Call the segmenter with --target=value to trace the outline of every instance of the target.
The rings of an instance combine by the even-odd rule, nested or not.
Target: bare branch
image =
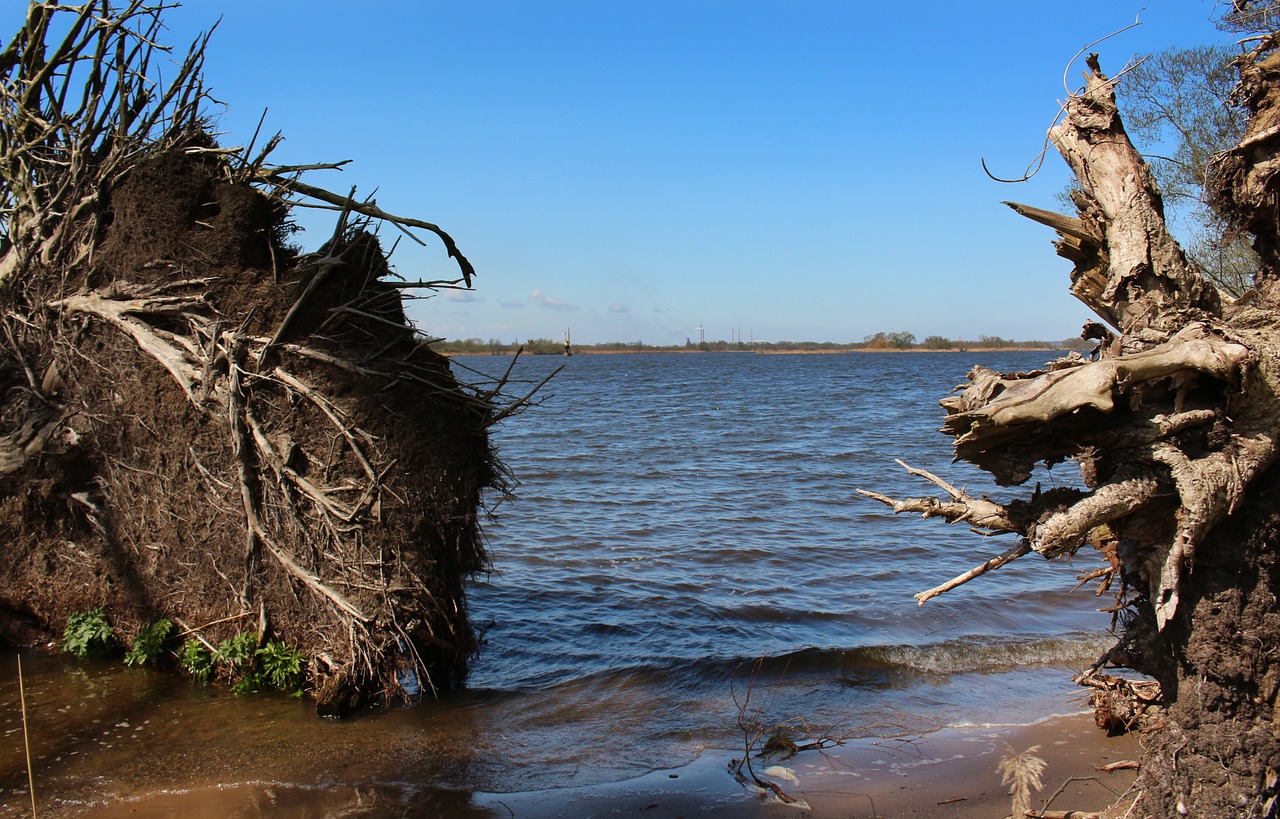
[[[412,218],[392,215],[378,207],[375,202],[355,202],[350,196],[344,197],[321,188],[304,183],[294,177],[281,174],[271,167],[260,170],[258,178],[275,185],[286,191],[293,192],[376,219],[388,222],[402,228],[416,227],[434,233],[445,246],[449,256],[455,259],[461,270],[466,283],[469,287],[475,274],[474,268],[466,257],[462,255],[452,237],[435,224]],[[421,240],[409,233],[414,240],[422,244]]]
[[[1002,554],[987,561],[936,587],[913,596],[921,606],[930,599],[966,583],[975,578],[999,568],[1032,551],[1031,546],[1025,541]]]

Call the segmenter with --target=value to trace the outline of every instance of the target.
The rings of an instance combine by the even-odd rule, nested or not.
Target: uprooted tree
[[[944,432],[954,437],[956,457],[989,471],[1001,486],[1027,483],[1036,465],[1076,461],[1085,488],[1057,488],[1004,504],[971,495],[927,471],[909,470],[945,489],[946,498],[895,499],[864,491],[895,510],[966,523],[984,533],[1013,533],[1019,540],[1011,550],[916,598],[921,602],[1033,551],[1049,559],[1096,547],[1108,563],[1089,575],[1105,584],[1120,580],[1114,611],[1120,642],[1078,680],[1098,690],[1095,700],[1115,723],[1116,700],[1128,700],[1131,713],[1118,721],[1129,725],[1151,703],[1165,706],[1145,740],[1139,816],[1270,816],[1278,813],[1280,646],[1280,468],[1274,467],[1280,435],[1280,53],[1280,36],[1273,32],[1251,41],[1252,50],[1240,59],[1240,97],[1251,117],[1241,144],[1214,158],[1209,184],[1217,212],[1251,234],[1262,263],[1254,288],[1236,300],[1219,292],[1201,276],[1166,228],[1162,202],[1151,174],[1125,133],[1115,101],[1114,85],[1090,54],[1085,89],[1071,96],[1049,139],[1076,173],[1075,216],[1068,216],[1010,203],[1021,214],[1056,229],[1058,253],[1074,263],[1070,290],[1099,317],[1083,333],[1099,342],[1095,356],[1062,358],[1038,372],[1006,374],[975,366],[968,384],[944,400]],[[1107,665],[1135,669],[1155,682],[1133,686],[1101,671]]]
[[[462,676],[475,641],[467,616],[463,580],[485,564],[478,520],[482,488],[504,484],[486,434],[490,424],[524,405],[524,398],[506,399],[506,380],[463,385],[405,318],[405,296],[471,284],[472,267],[440,228],[301,181],[301,174],[337,165],[277,166],[268,161],[278,137],[260,147],[220,148],[209,134],[201,69],[207,35],[175,62],[157,43],[166,2],[91,0],[79,6],[32,2],[24,25],[0,53],[0,228],[0,635],[59,633],[69,614],[102,605],[126,638],[162,616],[210,644],[240,631],[279,637],[303,650],[318,699],[328,707],[450,686]],[[379,224],[434,233],[461,269],[456,279],[410,282],[393,275],[374,229]],[[333,209],[337,227],[319,251],[305,254],[287,245],[292,207]]]

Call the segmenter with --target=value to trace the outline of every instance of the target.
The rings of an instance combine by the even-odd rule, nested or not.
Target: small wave
[[[1090,637],[998,640],[988,635],[958,637],[941,644],[878,646],[860,650],[871,663],[923,674],[948,676],[954,674],[1001,672],[1029,666],[1046,665],[1078,665],[1090,663],[1113,644],[1114,640],[1108,637]]]
[[[620,664],[611,669],[594,668],[582,674],[559,678],[554,684],[618,686],[649,685],[682,689],[744,678],[839,681],[855,687],[897,687],[913,678],[928,678],[967,674],[997,674],[1038,666],[1082,667],[1092,662],[1113,643],[1111,638],[1077,634],[1063,638],[996,638],[986,635],[954,638],[944,643],[913,645],[884,645],[853,648],[813,647],[766,657],[672,657]]]
[[[854,680],[865,675],[896,673],[937,676],[977,673],[1000,673],[1032,666],[1058,665],[1077,666],[1091,663],[1114,643],[1109,636],[1075,635],[1064,637],[1024,638],[994,638],[990,635],[957,636],[941,643],[910,645],[905,644],[869,646],[850,649],[828,648],[809,648],[765,659],[761,667],[767,672],[804,673],[838,669],[844,677]]]
[[[982,722],[960,721],[949,724],[946,728],[961,730],[996,730],[1043,725],[1057,721],[1094,713],[1092,709],[1083,709],[1078,711],[1064,712],[1057,712],[1041,715],[1027,721],[1019,722]]]

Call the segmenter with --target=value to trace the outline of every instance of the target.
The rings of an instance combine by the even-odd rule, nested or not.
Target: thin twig
[[[175,635],[175,637],[181,637],[199,632],[216,625],[240,619],[253,614],[253,611],[247,611],[219,619],[194,628],[189,628],[184,625],[182,631]]]
[[[444,245],[449,256],[455,260],[462,272],[466,283],[469,287],[476,272],[469,261],[458,249],[452,237],[438,226],[421,220],[393,215],[384,211],[373,202],[361,203],[353,202],[350,196],[345,198],[326,190],[303,183],[296,179],[282,176],[269,168],[261,171],[258,178],[289,191],[298,193],[329,204],[349,209],[371,218],[389,222],[400,228],[414,227],[430,231],[436,235]],[[417,242],[423,244],[422,240],[405,230],[407,234]]]
[[[21,661],[21,655],[18,655],[17,660],[18,680],[19,684],[24,743],[29,784],[29,789],[33,819],[37,816],[37,810],[32,762],[28,728],[28,718],[25,697],[25,691]]]
[[[531,398],[549,381],[563,369],[565,365],[561,365],[554,370],[539,382],[522,397],[514,401],[501,411],[497,413],[489,420],[488,425],[493,425],[499,422],[525,406],[529,404]]]

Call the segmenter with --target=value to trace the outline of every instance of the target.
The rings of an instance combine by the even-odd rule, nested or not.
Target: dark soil
[[[324,264],[284,246],[286,210],[250,185],[230,182],[219,158],[174,151],[142,161],[108,196],[91,264],[75,271],[39,270],[0,296],[1,307],[28,320],[7,322],[14,349],[0,364],[0,434],[58,413],[64,416],[42,454],[0,481],[0,638],[17,643],[60,634],[69,615],[101,605],[125,640],[161,616],[198,628],[212,642],[266,624],[268,632],[304,650],[316,688],[326,681],[368,696],[399,696],[396,671],[417,656],[432,685],[444,688],[462,679],[474,640],[467,616],[463,580],[485,565],[478,524],[481,489],[497,480],[486,431],[487,407],[464,394],[443,358],[418,341],[405,320],[399,291],[379,280],[389,272],[377,238],[354,227],[342,232]],[[312,281],[319,277],[281,342],[302,344],[339,364],[276,349],[257,361],[248,349],[243,393],[262,429],[298,475],[339,492],[365,476],[353,440],[379,472],[377,497],[355,521],[340,521],[317,511],[289,487],[274,485],[262,457],[250,464],[258,477],[247,483],[280,547],[369,617],[354,622],[247,538],[239,444],[228,421],[229,362],[208,339],[207,402],[199,407],[185,395],[169,372],[119,327],[93,317],[56,310],[51,303],[76,291],[166,293],[179,282],[206,279],[193,290],[203,315],[262,348]],[[323,396],[353,433],[346,439],[317,404],[271,376],[279,366]],[[187,336],[182,318],[147,315],[150,327]]]
[[[1252,490],[1248,501],[1235,516],[1217,527],[1198,553],[1177,615],[1158,639],[1162,645],[1147,644],[1151,655],[1165,660],[1138,668],[1159,678],[1169,704],[1162,726],[1144,737],[1145,752],[1139,785],[1144,791],[1142,806],[1148,816],[1268,817],[1277,815],[1277,771],[1280,767],[1280,728],[1276,700],[1280,685],[1280,665],[1275,648],[1280,644],[1280,563],[1275,552],[1280,540],[1280,470],[1272,469]]]

